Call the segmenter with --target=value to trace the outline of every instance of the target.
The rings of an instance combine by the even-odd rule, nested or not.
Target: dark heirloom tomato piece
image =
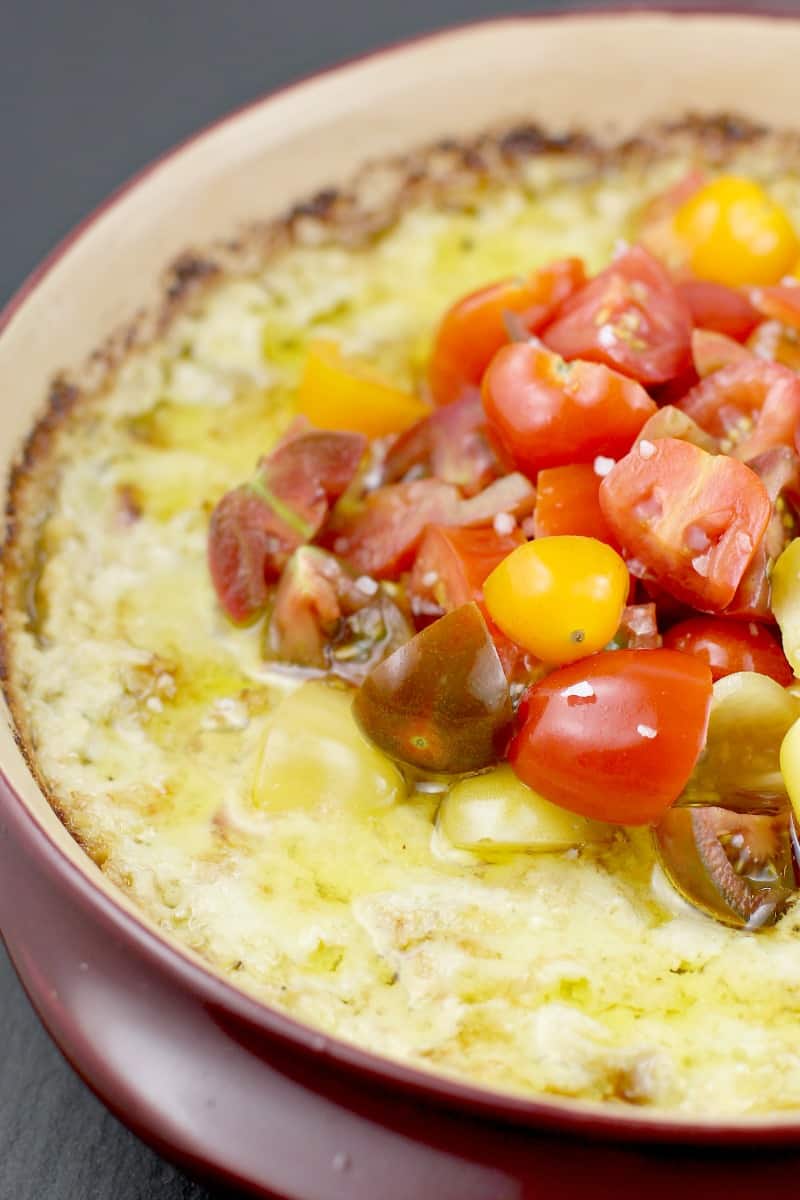
[[[739,814],[717,807],[669,810],[653,832],[658,857],[670,882],[689,903],[726,925],[754,930],[774,924],[783,913],[796,888],[788,814],[762,815]]]
[[[437,620],[368,674],[353,702],[354,715],[365,736],[393,759],[423,771],[448,774],[475,771],[491,765],[502,757],[510,735],[513,716],[508,681],[478,605],[468,604]]]
[[[615,546],[615,541],[599,505],[600,477],[592,464],[576,464],[547,468],[539,472],[536,484],[536,500],[533,519],[535,537],[570,535],[592,537]]]
[[[713,331],[737,341],[744,341],[760,321],[760,314],[744,292],[710,280],[686,279],[677,283],[677,290],[689,309],[693,324],[703,330]]]
[[[646,385],[664,383],[680,375],[691,365],[690,344],[692,321],[688,307],[665,268],[644,248],[636,246],[623,252],[603,271],[563,305],[553,323],[544,329],[541,336],[546,345],[566,359],[583,359],[604,364]]]
[[[525,279],[496,282],[460,299],[446,312],[436,334],[429,369],[429,383],[435,404],[447,405],[478,392],[484,372],[495,353],[510,340],[507,323],[510,314],[528,334],[536,334],[565,300],[586,281],[583,265],[579,259],[572,258],[554,262]]]
[[[800,418],[800,380],[794,372],[780,364],[764,362],[751,355],[747,360],[732,364],[708,376],[681,400],[679,407],[711,434],[728,440],[732,446],[730,453],[746,461],[778,445],[794,446]]]
[[[501,471],[497,455],[487,439],[486,418],[478,392],[435,411],[398,438],[389,449],[383,468],[383,481],[390,484],[408,477],[430,476],[459,487],[463,494],[471,495],[490,483]]]
[[[543,468],[591,462],[599,455],[618,458],[628,450],[645,421],[657,410],[654,402],[640,385],[603,365],[586,362],[569,363],[540,346],[530,343],[519,343],[500,350],[484,376],[483,401],[492,434],[518,470],[532,477]]]
[[[771,571],[774,563],[798,531],[796,510],[800,501],[800,458],[786,447],[779,446],[748,462],[748,466],[759,476],[773,506],[769,524],[743,577],[732,602],[725,610],[725,615],[760,621],[775,622],[771,607]]]
[[[267,458],[261,460],[254,478],[222,497],[211,516],[208,539],[209,570],[221,605],[233,620],[243,622],[252,619],[262,611],[267,601],[267,582],[276,579],[290,554],[299,546],[315,538],[333,505],[354,479],[368,442],[361,434],[314,431],[303,429],[286,437]]]
[[[315,546],[304,546],[295,551],[284,569],[275,596],[264,644],[265,655],[269,660],[325,671],[353,682],[360,682],[372,668],[413,636],[414,630],[407,616],[383,586],[370,579],[356,580],[336,558]]]
[[[714,680],[742,671],[756,672],[770,677],[785,687],[793,680],[793,674],[780,643],[773,633],[763,626],[753,623],[720,618],[696,617],[676,624],[664,635],[664,645],[668,648],[697,656],[708,664]]]
[[[752,361],[754,355],[751,351],[730,337],[718,332],[701,329],[695,329],[692,334],[692,355],[695,369],[701,380],[719,370],[739,363]]]
[[[657,584],[676,598],[702,611],[719,612],[731,603],[770,520],[772,506],[764,485],[749,467],[725,455],[711,455],[690,443],[665,437],[654,442],[643,440],[604,478],[600,491],[601,507],[614,534],[628,553],[646,568]]]
[[[520,728],[509,749],[509,761],[520,778],[548,800],[590,818],[628,825],[656,823],[683,791],[705,742],[711,696],[711,676],[708,667],[697,659],[668,649],[605,651],[555,671],[527,690],[519,710]]]

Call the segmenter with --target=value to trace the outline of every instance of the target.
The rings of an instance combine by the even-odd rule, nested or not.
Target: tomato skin
[[[529,333],[537,333],[564,300],[584,284],[586,276],[581,259],[571,258],[552,263],[524,280],[503,280],[484,287],[460,299],[445,314],[437,331],[429,367],[429,386],[436,405],[448,405],[479,390],[483,375],[494,354],[511,340],[506,324],[506,313],[514,314]]]
[[[543,468],[591,462],[599,455],[617,458],[626,453],[645,421],[656,411],[656,405],[640,385],[602,365],[585,362],[566,363],[547,350],[530,343],[518,343],[499,350],[484,376],[483,400],[490,430],[517,469],[532,477]]]
[[[776,321],[795,330],[800,330],[800,281],[752,289],[750,294],[752,301],[756,308],[765,318]]]
[[[491,618],[507,636],[545,662],[563,663],[586,657],[608,644],[618,629],[629,591],[630,580],[624,561],[614,549],[595,539],[576,536],[557,536],[537,539],[518,547],[497,566],[484,584],[485,605]]]
[[[771,518],[772,504],[760,478],[744,464],[725,455],[712,455],[692,444],[671,437],[652,442],[642,441],[606,475],[599,491],[602,510],[620,544],[645,567],[657,584],[672,596],[702,611],[718,612],[730,604]]]
[[[800,461],[794,451],[780,445],[749,461],[748,465],[761,479],[773,508],[768,526],[743,577],[732,602],[725,610],[725,616],[772,623],[775,619],[771,605],[771,567],[797,532],[797,521],[794,515],[800,496]],[[777,504],[783,497],[789,503]]]
[[[575,464],[543,469],[538,474],[536,485],[536,502],[534,512],[534,534],[536,538],[558,535],[575,535],[591,537],[615,546],[614,539],[600,507],[599,490],[601,479],[592,464]]]
[[[714,681],[728,675],[743,671],[755,672],[769,676],[785,688],[793,680],[793,673],[780,644],[772,632],[763,626],[751,623],[731,620],[697,617],[681,622],[670,629],[664,636],[665,647],[697,656],[708,664]]]
[[[688,308],[694,325],[702,329],[717,332],[737,341],[744,341],[760,321],[759,311],[744,292],[710,280],[689,279],[678,282],[677,289]]]
[[[691,365],[690,344],[692,321],[689,310],[666,269],[644,248],[636,246],[627,250],[562,306],[553,323],[544,329],[541,336],[546,346],[567,359],[582,359],[601,363],[642,383],[650,385],[664,383],[679,375]]]
[[[527,691],[519,711],[520,727],[509,749],[509,760],[518,777],[550,801],[589,818],[629,825],[655,824],[682,793],[705,742],[712,691],[711,672],[706,664],[694,657],[668,649],[607,651],[555,671]]]

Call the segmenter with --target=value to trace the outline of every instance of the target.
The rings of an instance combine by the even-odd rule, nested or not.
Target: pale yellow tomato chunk
[[[566,535],[540,538],[517,548],[495,568],[484,584],[484,599],[491,618],[506,635],[545,662],[559,664],[570,662],[601,650],[617,633],[629,588],[628,570],[620,555],[606,544],[593,538]]]
[[[489,858],[520,852],[534,853],[557,852],[595,842],[609,841],[613,834],[611,827],[585,818],[551,803],[523,783],[509,766],[505,764],[490,771],[456,783],[443,800],[438,815],[438,827],[448,841],[456,847]]]
[[[712,180],[689,197],[675,213],[674,231],[683,249],[688,265],[696,276],[731,286],[775,284],[794,267],[800,253],[800,242],[787,212],[755,181],[740,176],[726,175]]]
[[[785,787],[793,808],[796,820],[800,823],[800,720],[796,720],[788,731],[783,740],[780,751],[780,767]]]

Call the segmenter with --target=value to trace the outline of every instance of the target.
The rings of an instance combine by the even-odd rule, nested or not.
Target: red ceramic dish
[[[8,726],[0,734],[0,927],[21,979],[48,1029],[85,1080],[127,1124],[170,1157],[263,1196],[312,1200],[509,1200],[550,1194],[565,1198],[587,1194],[673,1196],[677,1186],[704,1195],[744,1196],[790,1182],[800,1158],[800,1118],[709,1124],[555,1100],[528,1100],[421,1073],[326,1038],[234,990],[139,917],[68,836],[39,791]],[[147,170],[72,235],[38,271],[0,319],[0,388],[16,398],[0,436],[0,455],[7,471],[59,366],[82,361],[128,314],[151,302],[160,270],[185,247],[186,229],[200,246],[256,215],[267,216],[353,172],[360,162],[450,134],[461,135],[524,113],[551,127],[633,130],[647,120],[685,111],[737,111],[778,126],[791,124],[800,108],[800,22],[751,16],[604,15],[500,21],[432,37],[320,76],[230,117]],[[480,80],[502,78],[504,87],[487,93]],[[115,272],[101,270],[113,253]]]

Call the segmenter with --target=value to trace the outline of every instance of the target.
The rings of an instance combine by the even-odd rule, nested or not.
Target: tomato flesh
[[[483,399],[491,432],[518,470],[532,477],[543,468],[591,462],[599,455],[617,458],[626,453],[645,421],[656,411],[656,405],[640,385],[603,365],[585,362],[565,363],[562,359],[537,345],[520,343],[502,349],[493,360],[484,378]]]
[[[429,368],[429,383],[435,404],[447,405],[478,391],[485,371],[495,353],[511,340],[507,325],[508,314],[512,314],[527,333],[536,334],[562,303],[586,281],[583,265],[579,259],[572,258],[553,263],[523,280],[504,280],[485,287],[461,299],[447,311],[437,331]]]
[[[543,330],[541,336],[546,345],[566,359],[582,359],[602,363],[646,385],[664,383],[678,376],[690,365],[691,313],[665,268],[644,248],[636,246],[627,250],[564,304],[553,322]]]
[[[599,492],[601,478],[593,464],[572,464],[564,466],[543,469],[539,472],[536,483],[536,500],[533,518],[535,538],[558,535],[576,535],[593,538],[614,545],[614,539],[600,507]]]
[[[751,302],[745,292],[709,280],[689,279],[677,283],[677,289],[688,308],[694,325],[704,330],[714,331],[737,341],[744,341],[760,321],[759,311]]]
[[[435,411],[398,438],[390,448],[384,462],[383,481],[389,483],[400,481],[413,473],[414,477],[428,475],[459,487],[465,495],[471,495],[487,485],[502,472],[496,455],[488,440],[485,415],[479,394],[475,393]]]
[[[474,600],[479,603],[483,600],[483,584],[489,574],[518,546],[525,542],[524,536],[518,528],[507,534],[497,533],[493,527],[463,528],[432,525],[425,530],[409,581],[413,612],[425,615],[439,615]]]
[[[697,617],[678,623],[664,635],[664,645],[668,648],[695,655],[708,664],[714,681],[727,675],[743,671],[751,671],[766,675],[785,687],[793,680],[793,674],[779,642],[772,632],[761,625],[733,620]]]
[[[697,658],[668,649],[607,651],[555,671],[527,691],[519,709],[520,728],[509,749],[509,761],[520,778],[547,799],[589,818],[629,825],[655,824],[682,792],[704,744],[712,692],[711,674],[708,666]]]
[[[713,455],[683,440],[664,438],[654,442],[642,441],[606,475],[600,489],[600,504],[609,525],[622,546],[666,592],[702,611],[718,612],[730,604],[765,531],[772,512],[771,501],[759,477],[744,464],[725,455]]]
[[[736,456],[745,460],[752,458],[775,446],[782,445],[793,446],[800,417],[800,381],[795,372],[780,364],[764,362],[750,355],[746,360],[732,364],[708,376],[681,401],[680,408],[712,435],[728,439]]]

